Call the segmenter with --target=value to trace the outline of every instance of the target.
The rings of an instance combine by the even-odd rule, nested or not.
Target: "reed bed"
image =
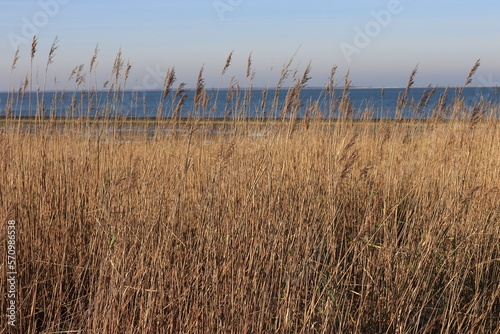
[[[182,107],[183,83],[172,95],[176,72],[168,71],[165,82],[165,96],[175,98],[171,116],[166,119],[161,108],[156,118],[138,121],[113,116],[90,119],[77,110],[66,118],[50,117],[35,109],[34,118],[26,119],[7,114],[0,134],[0,216],[3,221],[17,221],[18,298],[17,331],[23,333],[500,333],[500,136],[497,106],[486,103],[467,108],[460,99],[435,106],[435,113],[425,120],[409,119],[390,120],[352,119],[348,91],[350,82],[346,75],[344,93],[334,97],[333,78],[326,86],[325,98],[337,99],[343,117],[334,120],[318,116],[322,101],[308,103],[309,117],[297,118],[300,91],[308,81],[309,66],[283,94],[288,94],[282,113],[272,119],[264,111],[261,118],[249,120],[241,116],[221,119],[176,117],[176,106]],[[120,75],[123,62],[117,57],[111,99],[100,106],[119,104],[126,74]],[[198,113],[212,110],[200,70],[196,92]],[[0,281],[6,282],[6,254],[1,252]],[[400,97],[399,111],[410,105],[406,95]],[[252,81],[251,57],[248,59],[247,80]],[[243,109],[251,91],[246,91],[240,100]],[[14,330],[2,321],[1,334]],[[7,298],[0,298],[0,309],[7,310]],[[0,234],[3,244],[8,236],[6,226]],[[0,284],[1,296],[6,296],[6,285]],[[282,80],[290,73],[286,64]],[[229,56],[221,75],[230,64]],[[274,93],[283,90],[280,82]]]

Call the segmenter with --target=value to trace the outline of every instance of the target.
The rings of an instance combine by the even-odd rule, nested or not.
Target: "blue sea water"
[[[180,101],[182,95],[175,96],[175,92],[171,92],[164,100],[162,91],[125,91],[116,96],[114,92],[100,91],[92,93],[79,91],[67,92],[45,92],[42,102],[42,93],[27,93],[23,96],[17,94],[13,95],[13,103],[10,108],[12,116],[35,116],[37,112],[47,116],[51,115],[64,117],[85,116],[100,116],[155,117],[159,115],[163,117],[171,117]],[[275,89],[253,89],[251,93],[245,90],[236,91],[223,90],[207,90],[205,107],[197,108],[195,104],[195,92],[191,90],[186,91],[184,102],[179,110],[178,117],[199,116],[219,118],[230,117],[277,117],[281,115],[286,101],[287,89],[283,89],[276,95]],[[347,92],[353,109],[350,117],[357,118],[366,117],[375,118],[395,118],[398,97],[406,90],[403,88],[352,88]],[[297,117],[302,117],[312,110],[310,107],[313,102],[317,105],[312,114],[326,118],[339,116],[338,102],[342,94],[342,89],[335,90],[333,94],[328,94],[324,89],[306,88],[300,92],[300,107],[297,111]],[[425,94],[426,88],[411,88],[408,97],[409,103],[402,116],[408,118],[427,118],[437,105],[440,97],[445,92],[445,88],[436,88],[434,93],[425,105],[419,105],[420,98]],[[465,87],[461,93],[467,107],[471,108],[480,101],[497,105],[500,101],[500,93],[496,87]],[[0,116],[5,116],[8,100],[8,93],[0,93]],[[456,88],[449,88],[447,95],[448,106],[455,97],[457,92]]]

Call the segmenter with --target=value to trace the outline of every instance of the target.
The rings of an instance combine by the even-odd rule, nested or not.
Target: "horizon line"
[[[73,89],[64,89],[60,90],[54,89],[46,89],[45,91],[35,90],[31,91],[31,93],[37,93],[41,94],[45,93],[62,92],[87,92],[91,91],[98,92],[113,92],[116,90],[102,89],[81,89],[77,90]],[[454,89],[458,88],[473,89],[471,88],[492,89],[496,89],[500,88],[499,86],[462,86],[458,85],[452,86],[413,86],[409,89],[450,88]],[[406,89],[406,86],[350,86],[349,89]],[[122,92],[163,92],[163,89],[159,88],[155,89],[136,89],[132,88],[122,90]],[[249,89],[258,90],[275,90],[275,87],[240,87],[240,90],[251,90]],[[326,90],[326,88],[322,86],[307,86],[302,88],[302,90]],[[208,91],[228,90],[232,87],[222,87],[218,88],[214,87],[212,88],[204,88]],[[0,90],[0,93],[16,93],[20,90],[11,91],[5,90]],[[280,89],[282,91],[293,89],[293,86],[287,86]],[[344,86],[334,86],[334,90],[343,90]],[[196,87],[187,87],[186,90],[196,89]],[[30,93],[27,89],[25,93]],[[175,90],[171,91],[175,93]]]

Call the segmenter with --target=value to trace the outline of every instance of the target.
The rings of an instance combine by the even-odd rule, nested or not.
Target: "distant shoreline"
[[[72,89],[63,89],[61,90],[46,90],[45,93],[64,92],[74,92],[87,91],[102,92],[106,93],[109,91],[106,89],[83,89],[85,90],[79,89],[78,90]],[[406,89],[406,87],[388,87],[354,86],[350,86],[348,90],[365,89]],[[162,92],[162,89],[150,89],[152,90],[145,89],[141,90],[133,89],[127,89],[122,92]],[[239,90],[266,90],[273,91],[276,89],[273,87],[251,87],[243,88],[243,87]],[[499,89],[499,86],[466,86],[465,89]],[[432,86],[430,88],[446,89],[447,88],[452,89],[461,88],[465,88],[462,86]],[[313,86],[301,88],[304,90],[325,90],[325,87]],[[229,90],[229,87],[223,87],[219,88],[204,88],[208,91],[220,91]],[[430,87],[424,86],[418,87],[411,87],[410,90],[415,89],[426,89]],[[286,91],[294,87],[283,87],[279,90]],[[339,85],[340,86],[335,87],[336,90],[344,90],[343,86]],[[6,91],[0,91],[0,94],[8,94],[12,92]],[[196,87],[187,87],[186,90],[194,90]],[[17,94],[17,89],[13,93]],[[35,89],[32,93],[37,93]],[[39,91],[38,93],[41,94],[44,92]]]

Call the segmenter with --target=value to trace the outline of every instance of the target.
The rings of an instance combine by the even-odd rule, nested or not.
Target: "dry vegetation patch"
[[[198,128],[185,135],[148,138],[140,131],[122,138],[117,135],[82,136],[80,130],[56,134],[4,132],[2,136],[1,218],[17,220],[19,228],[20,327],[26,332],[58,332],[71,329],[86,332],[296,332],[394,332],[407,333],[498,332],[500,287],[499,238],[500,138],[496,121],[473,124],[457,120],[429,125],[388,122],[331,124],[328,128],[321,121],[309,129],[298,127],[294,134],[277,126],[258,138],[239,133],[210,135]]]

